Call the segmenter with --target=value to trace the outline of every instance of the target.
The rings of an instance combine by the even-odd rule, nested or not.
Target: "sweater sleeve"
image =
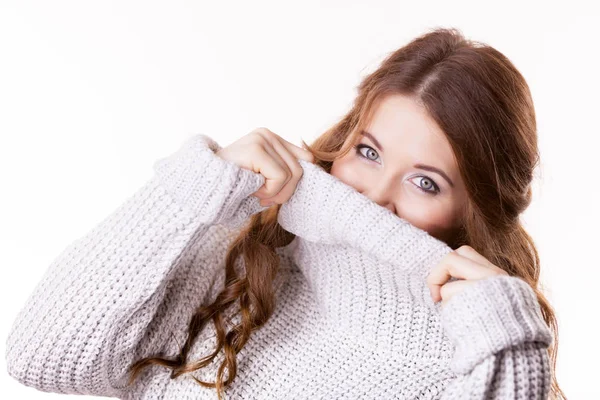
[[[178,151],[153,163],[153,176],[115,210],[87,233],[66,247],[51,263],[14,321],[6,342],[7,373],[23,384],[46,392],[121,397],[126,390],[127,367],[139,358],[161,350],[156,331],[157,309],[164,306],[163,298],[172,277],[184,274],[183,268],[189,268],[191,260],[205,268],[210,263],[197,263],[204,259],[214,260],[214,249],[223,247],[222,241],[214,237],[210,228],[218,224],[237,227],[252,214],[264,209],[252,194],[262,186],[265,177],[215,156],[219,145],[207,135],[196,135],[185,142]],[[208,290],[212,277],[201,269],[199,285]],[[200,254],[189,255],[191,248],[199,249]]]
[[[452,297],[442,309],[442,323],[445,332],[456,348],[449,368],[458,376],[447,387],[441,398],[446,400],[457,399],[547,399],[550,387],[550,369],[548,347],[552,341],[552,335],[542,316],[538,301],[531,287],[523,280],[518,277],[499,275],[481,280]]]

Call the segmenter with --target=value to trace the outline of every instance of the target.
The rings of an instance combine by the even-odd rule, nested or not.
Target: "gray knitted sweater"
[[[238,356],[238,375],[225,393],[227,399],[546,399],[551,385],[547,348],[553,340],[533,291],[521,278],[500,275],[482,280],[452,297],[444,308],[432,300],[424,278],[451,248],[390,212],[315,165],[301,160],[304,173],[293,196],[281,208],[277,219],[283,228],[297,236],[289,245],[277,249],[282,266],[275,282],[276,310],[265,326],[255,332]],[[191,376],[213,382],[223,353],[205,368],[171,380],[168,368],[149,366],[131,386],[126,387],[127,367],[139,358],[159,354],[177,356],[195,308],[214,299],[224,284],[224,260],[227,247],[249,216],[265,209],[252,194],[264,184],[264,177],[215,156],[220,144],[202,133],[188,139],[176,152],[153,163],[153,177],[89,232],[71,243],[55,258],[18,315],[7,340],[6,357],[9,374],[23,384],[42,391],[116,397],[126,399],[217,399],[215,390],[200,386]],[[198,360],[213,351],[216,342],[213,324],[209,324],[196,339],[188,360]],[[232,308],[226,320],[231,324],[239,322],[239,316]]]

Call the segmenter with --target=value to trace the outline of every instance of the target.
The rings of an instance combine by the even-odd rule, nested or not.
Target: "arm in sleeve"
[[[214,153],[221,147],[212,139],[204,134],[188,138],[178,151],[155,162],[153,176],[120,206],[85,235],[67,246],[52,262],[14,321],[7,340],[5,357],[9,374],[23,384],[47,392],[120,397],[126,389],[122,383],[126,381],[126,367],[139,358],[136,350],[163,299],[167,283],[191,257],[188,253],[194,242],[200,241],[203,254],[194,254],[193,259],[214,259],[214,249],[221,245],[208,228],[217,224],[237,227],[252,214],[265,209],[252,194],[264,184],[264,177],[220,158]],[[149,354],[158,349],[143,349]]]
[[[452,297],[442,309],[442,324],[445,332],[456,348],[449,368],[458,376],[446,388],[441,398],[446,400],[457,399],[548,399],[551,379],[549,358],[547,350],[552,341],[552,335],[542,316],[538,301],[532,288],[521,278],[504,275],[499,275],[481,280]]]

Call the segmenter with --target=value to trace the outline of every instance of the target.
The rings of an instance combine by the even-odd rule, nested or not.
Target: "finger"
[[[440,293],[440,288],[452,277],[460,279],[481,279],[496,274],[491,269],[457,253],[456,251],[452,251],[445,256],[430,272],[426,280],[431,292],[433,298],[441,298]]]
[[[264,138],[278,138],[283,145],[298,159],[303,159],[312,163],[314,163],[314,158],[313,154],[309,151],[303,148],[297,146],[290,142],[286,140],[282,137],[276,134],[267,128],[261,127],[253,131],[260,135]]]
[[[278,193],[274,196],[265,200],[281,204],[287,201],[292,196],[303,173],[302,167],[294,156],[281,141],[277,135],[269,139],[275,150],[287,164],[288,169],[291,171],[290,178]]]
[[[456,251],[452,251],[445,256],[437,267],[431,271],[430,276],[431,282],[439,283],[441,279],[453,277],[460,279],[480,279],[494,274],[490,269],[476,261],[473,260],[458,253]]]
[[[442,306],[446,304],[453,296],[464,290],[468,287],[473,285],[478,280],[459,280],[455,281],[447,283],[441,287],[440,296],[439,300],[438,298],[435,302],[442,300]]]
[[[483,265],[488,266],[493,266],[493,264],[485,257],[479,253],[473,248],[467,245],[463,245],[456,249],[455,251],[462,256],[466,257]]]
[[[298,159],[302,159],[311,163],[315,162],[313,154],[309,151],[301,147],[299,147],[279,136],[280,142],[285,146],[287,150],[291,153]]]
[[[275,196],[287,182],[291,174],[286,163],[277,152],[272,149],[270,143],[262,144],[263,152],[259,153],[260,159],[255,164],[261,165],[256,172],[261,173],[265,178],[265,184],[253,194],[262,200]]]

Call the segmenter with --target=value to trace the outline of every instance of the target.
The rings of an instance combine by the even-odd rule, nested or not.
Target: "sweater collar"
[[[346,246],[377,258],[380,262],[391,263],[407,270],[418,271],[422,274],[428,274],[429,270],[446,254],[452,250],[447,244],[401,218],[386,208],[379,205],[364,195],[315,164],[299,159],[304,171],[294,193],[287,202],[281,206],[278,215],[278,222],[285,229],[305,241],[324,244]]]

